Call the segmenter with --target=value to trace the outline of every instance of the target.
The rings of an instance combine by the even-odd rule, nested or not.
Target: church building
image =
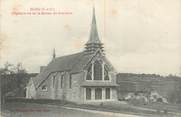
[[[93,7],[93,12],[92,21],[89,39],[85,45],[85,49],[81,52],[74,54],[69,55],[65,56],[57,57],[56,56],[54,51],[53,60],[46,66],[41,68],[40,72],[35,78],[31,78],[27,86],[26,95],[27,98],[40,99],[44,99],[63,100],[82,104],[95,102],[116,101],[117,99],[117,92],[116,87],[118,86],[116,82],[116,72],[114,68],[111,63],[107,60],[103,45],[100,40],[98,33],[96,22],[95,11]]]

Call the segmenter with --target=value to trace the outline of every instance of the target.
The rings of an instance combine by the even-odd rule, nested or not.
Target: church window
[[[110,99],[110,88],[106,88],[105,93],[105,95],[106,99]]]
[[[95,61],[94,64],[94,80],[102,80],[102,65],[101,61]]]
[[[107,67],[106,66],[105,64],[104,67],[104,80],[109,80],[109,76]]]
[[[91,100],[91,88],[86,88],[86,100]]]
[[[72,75],[70,75],[69,80],[69,88],[72,88]]]
[[[47,91],[47,87],[48,86],[44,85],[41,87],[42,91]]]
[[[61,88],[63,88],[63,85],[64,75],[61,75]]]
[[[99,100],[102,99],[102,88],[96,88],[95,91],[95,100]]]
[[[55,79],[56,80],[55,78],[57,77],[53,76],[53,86],[55,89],[55,81],[56,83]]]
[[[90,64],[88,68],[87,73],[86,80],[92,80],[92,64]]]

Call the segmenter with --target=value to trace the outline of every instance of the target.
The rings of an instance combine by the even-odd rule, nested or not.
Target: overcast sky
[[[2,0],[1,15],[1,27],[0,50],[0,67],[7,61],[15,64],[18,62],[22,62],[24,67],[30,72],[39,72],[39,66],[46,65],[51,61],[53,48],[55,48],[57,56],[62,56],[78,52],[83,50],[85,44],[89,37],[90,27],[92,16],[92,6],[95,6],[99,37],[104,44],[106,55],[118,72],[135,73],[154,73],[164,75],[171,74],[177,74],[181,73],[181,0],[99,0],[99,2],[91,0],[28,0]],[[13,9],[22,12],[27,11],[31,8],[53,8],[61,12],[70,12],[73,14],[49,15],[36,15],[32,16],[28,15],[22,15],[16,16],[11,14]]]

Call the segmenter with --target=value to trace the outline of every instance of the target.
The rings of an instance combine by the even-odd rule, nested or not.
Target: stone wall
[[[39,99],[54,99],[53,95],[52,86],[53,81],[51,77],[52,77],[53,74],[48,77],[50,78],[46,78],[48,79],[44,81],[36,91],[36,98]],[[42,91],[42,86],[45,85],[47,86],[47,91]]]
[[[70,74],[69,72],[64,72],[62,73],[54,73],[49,76],[41,85],[38,89],[37,92],[37,98],[40,99],[48,99],[65,100],[80,103],[81,103],[82,99],[81,98],[83,94],[81,94],[81,91],[80,86],[81,80],[84,76],[83,72],[78,73],[74,74]],[[40,88],[44,85],[48,86],[47,87],[47,91],[42,91],[42,88]],[[61,78],[63,74],[64,76],[62,86],[61,88]],[[55,76],[55,77],[54,86],[53,85],[53,76]],[[71,88],[70,85],[70,78],[72,79],[71,82]]]
[[[68,84],[66,88],[67,96],[66,94],[66,98],[69,102],[70,101],[78,103],[81,103],[83,99],[82,100],[83,94],[84,93],[82,93],[80,85],[82,81],[82,79],[84,76],[83,72],[78,72],[80,73],[68,74],[71,75],[72,81],[71,80],[72,84],[70,89],[70,86],[69,81],[70,75],[69,78],[68,77],[66,83]]]

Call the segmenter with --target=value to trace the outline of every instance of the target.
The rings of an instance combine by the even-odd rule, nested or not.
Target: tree
[[[26,76],[27,78],[26,70],[22,67],[22,63],[19,63],[15,65],[13,64],[8,63],[10,62],[6,62],[3,67],[4,68],[0,68],[0,84],[1,92],[0,90],[1,94],[1,102],[4,103],[5,98],[10,95],[20,94],[18,93],[23,91],[20,90],[24,90],[24,88],[26,84],[27,79]]]
[[[0,68],[0,75],[14,74],[25,73],[26,73],[26,71],[23,67],[21,62],[20,62],[15,65],[8,62],[5,63],[3,68]]]
[[[26,70],[23,68],[22,63],[18,62],[20,63],[17,63],[16,67],[15,65],[15,73],[26,73]]]

